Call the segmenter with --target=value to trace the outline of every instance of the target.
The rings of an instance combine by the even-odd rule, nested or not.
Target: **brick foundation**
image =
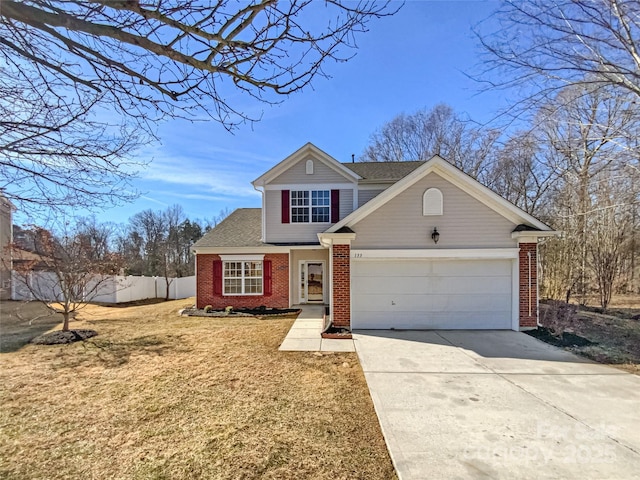
[[[333,245],[332,271],[333,277],[332,285],[333,289],[332,322],[335,327],[350,328],[350,245]]]
[[[206,305],[210,305],[217,309],[232,306],[238,308],[255,308],[263,305],[274,308],[289,308],[289,254],[265,254],[264,260],[271,260],[271,295],[246,296],[240,295],[226,295],[214,294],[213,280],[214,276],[213,268],[214,262],[220,260],[220,256],[216,254],[198,254],[197,259],[196,284],[196,308],[202,308]]]
[[[533,328],[537,327],[538,302],[537,293],[537,243],[521,243],[519,247],[519,324],[520,328]],[[531,255],[529,259],[529,252]]]

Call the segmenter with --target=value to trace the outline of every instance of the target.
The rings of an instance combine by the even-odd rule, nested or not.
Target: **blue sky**
[[[164,209],[167,205],[180,204],[190,219],[211,218],[225,208],[260,207],[260,195],[249,183],[307,142],[313,143],[340,161],[350,161],[352,153],[359,156],[367,145],[371,133],[401,112],[408,113],[443,102],[479,122],[488,122],[505,102],[504,94],[499,92],[479,93],[480,86],[465,75],[473,70],[478,61],[479,49],[470,28],[486,18],[499,4],[494,1],[408,1],[395,16],[374,21],[370,25],[370,31],[357,37],[358,49],[355,57],[348,62],[327,64],[325,70],[332,78],[317,78],[312,87],[283,99],[282,105],[268,106],[250,98],[241,99],[245,112],[262,115],[262,121],[241,126],[232,134],[215,122],[168,121],[159,126],[161,142],[138,152],[140,159],[151,162],[134,184],[143,194],[136,202],[96,214],[100,221],[126,222],[130,216],[144,209]]]

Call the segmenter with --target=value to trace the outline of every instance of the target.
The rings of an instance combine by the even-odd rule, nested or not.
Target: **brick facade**
[[[520,243],[519,247],[519,324],[520,328],[535,328],[537,325],[538,305],[537,290],[537,243]]]
[[[244,296],[240,295],[224,295],[214,294],[213,280],[214,276],[214,262],[219,261],[221,256],[215,254],[197,254],[196,287],[196,302],[197,308],[204,308],[207,304],[217,308],[224,308],[228,306],[239,308],[245,307],[254,308],[262,305],[274,308],[289,308],[289,254],[265,254],[264,260],[271,260],[271,295]]]
[[[332,271],[333,275],[333,291],[332,322],[334,326],[339,327],[350,328],[350,245],[333,245]]]

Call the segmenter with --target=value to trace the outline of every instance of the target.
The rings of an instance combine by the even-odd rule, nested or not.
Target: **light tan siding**
[[[286,243],[301,242],[318,242],[317,234],[326,230],[332,225],[329,223],[313,223],[305,224],[295,223],[283,224],[281,220],[281,191],[277,190],[268,190],[265,192],[266,216],[265,222],[266,232],[266,242]],[[340,190],[340,219],[344,218],[353,211],[353,190],[349,189],[345,190]]]
[[[340,189],[340,212],[339,219],[341,220],[348,215],[353,212],[353,190],[346,190]]]
[[[360,207],[384,191],[382,187],[381,189],[377,189],[373,190],[374,189],[359,190],[358,195],[358,208]]]
[[[276,185],[285,184],[290,184],[294,185],[299,184],[324,184],[347,183],[352,184],[353,182],[333,169],[327,166],[322,162],[309,157],[298,162],[279,176],[268,183]],[[313,174],[306,174],[306,161],[310,159],[313,160]]]
[[[447,181],[435,173],[431,173],[359,222],[352,227],[357,236],[351,248],[436,248],[441,249],[452,248],[515,247],[517,242],[510,237],[515,225],[462,190]],[[423,194],[429,188],[439,188],[443,195],[443,216],[423,216]],[[437,246],[431,239],[431,233],[435,226],[439,230],[440,236]]]

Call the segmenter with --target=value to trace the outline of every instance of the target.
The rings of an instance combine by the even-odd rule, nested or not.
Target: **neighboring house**
[[[0,192],[0,300],[7,300],[11,298],[11,278],[12,262],[11,245],[13,241],[12,230],[12,215],[14,208],[13,204]]]
[[[262,193],[262,209],[238,209],[196,243],[197,307],[251,306],[286,307],[296,304],[328,304],[333,326],[360,329],[528,329],[536,326],[538,310],[537,279],[537,240],[557,234],[550,227],[523,211],[436,155],[427,162],[341,163],[309,143],[252,182]]]

